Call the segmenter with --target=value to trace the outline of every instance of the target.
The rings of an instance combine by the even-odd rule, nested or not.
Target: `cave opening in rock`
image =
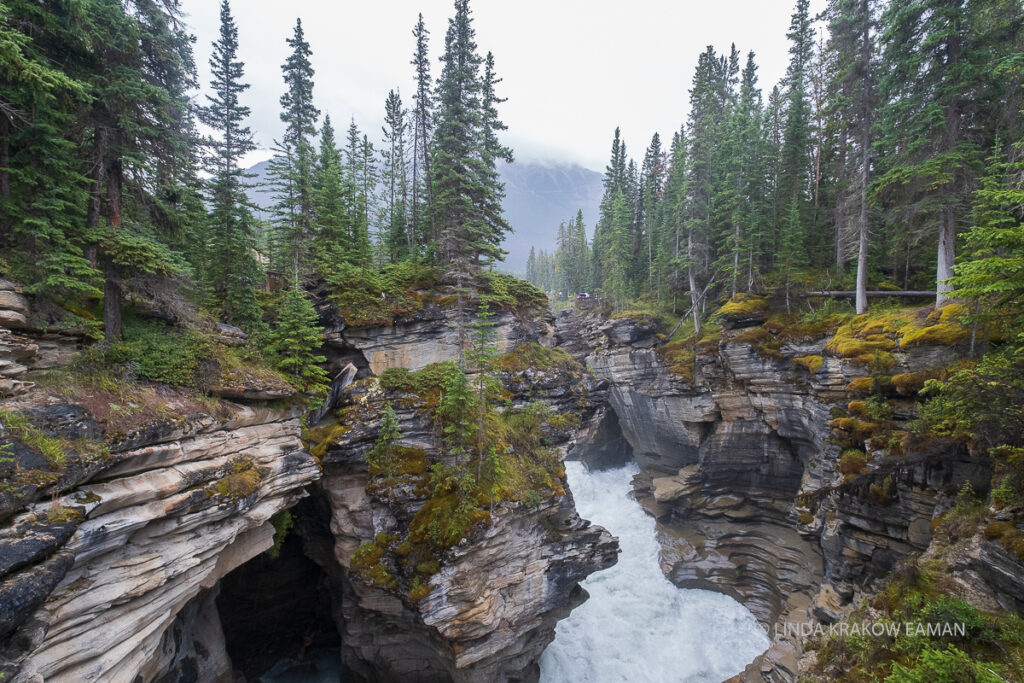
[[[333,600],[328,579],[321,567],[305,554],[303,536],[293,530],[284,540],[277,557],[262,553],[230,573],[221,581],[217,603],[227,651],[234,669],[250,681],[333,681],[344,680],[340,672],[340,635],[333,619]],[[308,527],[307,507],[300,503],[290,511],[298,526]]]
[[[602,470],[618,468],[634,460],[633,449],[622,431],[617,414],[609,407],[590,425],[582,429],[575,445],[567,455],[567,460],[580,460],[591,470]]]

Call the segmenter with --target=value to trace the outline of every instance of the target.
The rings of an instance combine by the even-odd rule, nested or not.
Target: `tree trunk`
[[[103,260],[104,286],[104,338],[109,343],[120,341],[122,333],[121,300],[121,274],[119,266],[114,263],[111,255],[106,255]],[[117,159],[109,165],[107,177],[107,214],[108,226],[115,232],[122,226],[122,179],[123,169],[121,161]]]
[[[954,275],[953,268],[955,257],[955,245],[956,233],[955,216],[951,207],[945,207],[942,212],[938,246],[936,280],[936,306],[942,306],[947,299],[946,293],[952,290],[952,286],[946,281]]]
[[[858,220],[859,237],[856,282],[856,314],[862,314],[867,311],[866,276],[869,235],[868,210],[868,190],[870,175],[871,101],[871,82],[870,65],[871,53],[870,30],[870,14],[867,0],[862,0],[861,9],[864,21],[860,56],[865,73],[862,93],[861,122],[861,168],[859,193],[860,197],[860,210]]]
[[[10,119],[6,113],[0,112],[0,200],[5,200],[10,197],[10,174],[8,170],[10,163],[10,145],[9,138],[12,127]],[[0,242],[5,241],[12,230],[12,224],[10,214],[5,214],[0,220]]]
[[[695,333],[699,334],[701,330],[700,317],[698,309],[698,297],[695,272],[693,264],[693,249],[692,230],[689,230],[687,240],[688,270],[688,274],[691,298],[691,304],[693,309],[694,329]]]
[[[107,174],[106,159],[107,129],[99,125],[94,134],[92,160],[92,168],[90,174],[89,200],[87,206],[85,224],[86,232],[91,234],[98,226],[101,213],[103,183]],[[87,247],[86,255],[92,267],[98,267],[96,248],[94,244]]]

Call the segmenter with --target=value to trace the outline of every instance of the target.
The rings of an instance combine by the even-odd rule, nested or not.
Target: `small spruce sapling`
[[[292,287],[287,291],[282,302],[276,327],[268,335],[267,349],[276,359],[276,367],[298,387],[307,393],[322,396],[328,388],[328,378],[326,372],[319,364],[325,362],[326,358],[318,353],[324,337],[316,311],[297,283],[293,283]]]
[[[374,446],[366,455],[367,462],[371,468],[379,473],[384,473],[389,481],[394,477],[395,461],[395,442],[402,437],[398,421],[390,401],[386,406]]]

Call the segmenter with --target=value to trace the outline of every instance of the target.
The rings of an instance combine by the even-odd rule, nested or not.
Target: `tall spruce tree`
[[[397,262],[416,252],[415,229],[408,216],[407,161],[406,137],[408,126],[408,112],[403,108],[400,95],[392,89],[385,102],[385,113],[383,131],[384,145],[381,152],[382,160],[381,175],[385,194],[383,223],[386,230],[386,251],[390,262]]]
[[[787,310],[790,304],[790,289],[795,271],[806,264],[808,255],[807,242],[817,237],[807,230],[810,216],[807,210],[809,181],[809,153],[811,130],[811,111],[808,91],[809,67],[811,63],[814,44],[809,11],[809,0],[797,0],[788,35],[791,44],[789,52],[791,57],[786,76],[786,101],[785,124],[780,162],[779,193],[780,208],[783,212],[779,228],[781,233],[777,244],[778,254],[777,261],[783,272],[786,294]]]
[[[216,133],[209,143],[213,153],[205,166],[211,177],[207,184],[209,208],[210,254],[206,276],[215,294],[215,298],[226,320],[251,332],[261,321],[261,313],[253,288],[261,277],[261,269],[256,257],[255,220],[248,205],[242,156],[256,148],[251,131],[245,122],[251,110],[240,103],[239,96],[250,86],[243,82],[244,64],[238,60],[238,31],[227,0],[223,0],[220,9],[220,37],[214,43],[210,60],[212,94],[207,95],[208,105],[199,109],[199,119]]]
[[[416,89],[413,98],[415,104],[412,115],[413,142],[411,180],[411,221],[419,246],[425,246],[430,242],[437,242],[437,236],[430,223],[432,215],[430,159],[430,151],[433,122],[434,101],[428,51],[429,35],[421,13],[413,30],[416,45],[411,64],[415,67],[416,81]]]
[[[873,114],[876,102],[874,73],[875,19],[871,0],[832,0],[826,12],[829,23],[829,48],[836,69],[829,87],[830,107],[828,111],[835,133],[840,139],[842,152],[834,162],[839,168],[835,175],[840,184],[835,215],[836,226],[835,237],[836,263],[841,267],[846,255],[845,235],[856,234],[857,271],[855,304],[858,315],[867,311],[867,279],[869,235],[869,199]]]
[[[468,0],[455,0],[455,17],[450,18],[442,59],[443,68],[436,87],[437,108],[431,160],[432,211],[433,223],[439,237],[438,252],[440,260],[463,278],[481,265],[502,259],[501,241],[508,227],[500,211],[502,186],[494,171],[495,161],[511,154],[498,143],[496,135],[501,126],[492,110],[499,100],[493,92],[494,74],[481,80],[480,67],[483,62],[478,53]],[[488,82],[491,92],[484,89]]]
[[[275,155],[270,166],[270,176],[275,193],[274,220],[274,265],[279,270],[287,272],[294,279],[310,275],[308,252],[314,233],[314,155],[312,138],[316,133],[316,123],[320,113],[313,103],[314,71],[311,62],[311,49],[304,35],[301,19],[297,19],[292,36],[285,41],[292,50],[281,69],[286,89],[280,100],[281,109],[280,117],[285,126],[284,136],[275,145]]]
[[[347,194],[343,174],[341,154],[337,146],[335,131],[329,115],[325,115],[321,131],[318,159],[314,174],[313,196],[314,202],[314,213],[317,227],[314,254],[315,266],[319,275],[327,277],[339,264],[353,261],[352,215],[346,201]]]
[[[345,151],[345,167],[343,179],[346,204],[351,216],[350,259],[355,265],[368,266],[372,260],[372,248],[370,238],[370,199],[365,192],[371,183],[367,180],[365,172],[368,169],[364,155],[366,151],[363,142],[367,137],[361,133],[353,117],[347,131]]]

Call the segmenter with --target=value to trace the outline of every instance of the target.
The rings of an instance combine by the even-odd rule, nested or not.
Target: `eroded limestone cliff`
[[[85,343],[80,335],[43,333],[29,322],[29,301],[12,284],[4,283],[0,335],[0,396],[4,397],[0,505],[0,672],[14,681],[125,681],[228,680],[243,670],[258,675],[255,663],[231,661],[260,647],[259,623],[290,609],[312,615],[320,612],[300,600],[328,601],[345,671],[370,680],[535,680],[539,655],[552,638],[555,623],[586,597],[577,582],[615,561],[617,545],[607,532],[578,518],[559,469],[560,448],[572,437],[583,413],[596,410],[601,394],[588,398],[588,381],[578,369],[535,368],[525,355],[503,371],[507,397],[518,409],[541,402],[548,418],[536,434],[552,450],[547,469],[536,469],[548,491],[524,501],[506,492],[479,507],[467,533],[435,549],[413,587],[395,565],[395,582],[376,583],[352,568],[353,555],[369,540],[409,538],[411,520],[432,499],[425,479],[385,489],[371,476],[365,456],[374,443],[384,401],[397,404],[403,448],[421,450],[424,464],[456,462],[416,396],[384,388],[371,376],[396,367],[416,369],[455,357],[458,345],[451,308],[428,306],[413,319],[378,328],[352,328],[323,308],[336,384],[303,442],[302,407],[283,384],[243,372],[209,378],[204,395],[161,385],[135,385],[123,396],[117,387],[77,394],[51,381],[35,387],[33,370],[62,369]],[[502,310],[496,319],[499,350],[542,349],[554,342],[549,315]],[[289,580],[314,580],[319,586],[295,588],[296,597],[266,596],[264,608],[248,601],[233,572],[241,567],[256,585],[286,588]],[[279,566],[261,555],[275,543],[274,515],[289,508],[295,531]],[[216,343],[231,346],[245,342],[239,331],[222,326],[212,334]],[[293,656],[319,641],[315,634],[290,634],[299,644]],[[237,633],[258,634],[248,650],[231,641]],[[352,360],[366,378],[349,387],[354,371],[340,372]],[[239,629],[239,619],[255,622],[256,627]],[[280,624],[263,629],[270,639]]]
[[[613,318],[567,308],[555,321],[560,347],[571,350],[596,377],[610,382],[608,401],[615,430],[621,430],[644,474],[636,483],[636,494],[659,522],[663,571],[678,585],[723,591],[742,601],[775,636],[772,648],[746,671],[744,680],[794,680],[801,671],[802,643],[786,634],[777,635],[773,626],[786,622],[832,623],[850,612],[860,599],[884,585],[899,560],[930,548],[932,521],[948,510],[958,488],[967,480],[981,493],[988,489],[991,467],[958,444],[947,442],[909,443],[903,425],[914,416],[915,403],[895,388],[884,406],[887,432],[863,414],[877,364],[835,346],[833,332],[787,336],[766,322],[767,312],[722,317],[722,328],[674,354],[667,352],[654,321],[648,315]],[[943,342],[900,345],[881,335],[867,344],[886,348],[885,378],[917,380],[951,362],[963,350]],[[1008,585],[1012,561],[994,561],[991,570],[981,568],[987,554],[1005,555],[995,544],[980,543],[960,560],[965,577],[982,580],[982,591],[1005,603],[1019,587]],[[842,453],[853,445],[869,457],[854,470],[847,469]]]

